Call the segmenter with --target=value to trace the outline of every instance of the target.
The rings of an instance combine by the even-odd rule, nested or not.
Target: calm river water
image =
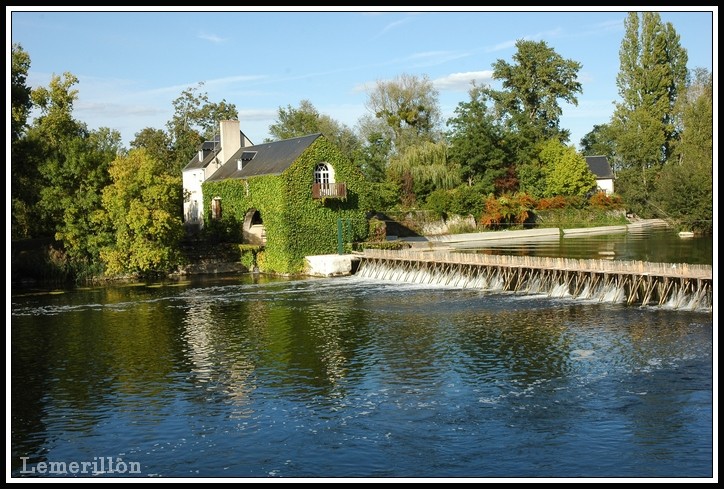
[[[584,304],[566,300],[367,280],[360,277],[294,280],[247,276],[197,278],[191,281],[30,293],[15,291],[11,308],[11,470],[13,476],[258,477],[668,477],[711,478],[713,473],[713,313],[633,307],[615,304]]]

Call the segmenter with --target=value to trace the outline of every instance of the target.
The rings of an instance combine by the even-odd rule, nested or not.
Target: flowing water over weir
[[[664,308],[712,311],[713,278],[712,267],[708,265],[657,263],[638,261],[617,261],[462,253],[435,251],[400,251],[365,249],[356,275],[365,278],[403,282],[510,292],[611,303],[638,304],[642,306],[656,305]]]

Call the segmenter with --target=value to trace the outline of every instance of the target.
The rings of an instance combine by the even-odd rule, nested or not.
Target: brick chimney
[[[241,141],[240,124],[238,120],[224,120],[220,122],[220,138],[221,150],[219,154],[219,158],[223,166],[231,157],[235,153],[241,148]]]

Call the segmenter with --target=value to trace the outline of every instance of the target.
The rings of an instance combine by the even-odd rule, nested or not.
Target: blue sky
[[[471,79],[497,86],[491,79],[492,64],[499,58],[512,63],[516,39],[542,40],[562,56],[582,63],[579,79],[584,87],[577,106],[565,106],[561,126],[571,131],[571,143],[576,144],[595,124],[608,123],[618,94],[615,82],[619,66],[618,53],[623,33],[624,11],[561,11],[468,11],[362,12],[363,7],[349,7],[350,11],[261,11],[247,6],[244,11],[114,11],[52,11],[17,7],[8,15],[7,44],[20,43],[32,60],[27,84],[34,86],[47,85],[52,74],[70,72],[79,78],[79,97],[73,115],[91,128],[108,127],[120,131],[125,145],[144,127],[164,128],[173,113],[171,102],[185,89],[202,81],[212,103],[224,99],[238,108],[242,129],[255,144],[264,140],[280,106],[297,106],[302,99],[309,99],[319,111],[353,128],[361,116],[366,115],[367,88],[379,80],[389,80],[400,74],[427,75],[436,86],[443,115],[446,120],[460,102],[467,100]],[[689,68],[703,67],[717,73],[718,7],[693,7],[687,11],[661,11],[662,20],[673,24],[689,57]]]

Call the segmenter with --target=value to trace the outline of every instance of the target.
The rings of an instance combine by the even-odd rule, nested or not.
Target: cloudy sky
[[[516,39],[544,41],[560,55],[583,64],[579,76],[584,89],[577,106],[565,106],[561,126],[570,130],[575,145],[595,124],[608,122],[618,95],[615,81],[619,66],[618,56],[626,11],[448,11],[382,12],[360,11],[265,11],[246,6],[244,11],[144,11],[55,11],[6,7],[8,53],[12,42],[21,44],[32,58],[28,82],[32,86],[47,85],[52,74],[73,73],[79,80],[74,116],[92,128],[107,127],[119,130],[126,145],[144,127],[164,128],[173,113],[171,102],[185,89],[202,83],[212,102],[225,100],[238,108],[242,129],[255,144],[264,140],[280,106],[295,106],[307,98],[318,110],[353,128],[366,113],[367,90],[378,80],[389,80],[403,73],[430,77],[437,89],[444,118],[449,118],[460,101],[466,101],[472,79],[479,84],[491,83],[492,65],[498,58],[512,63]],[[715,7],[697,11],[661,11],[662,20],[672,23],[689,55],[689,68],[702,67],[715,71],[718,12]]]

